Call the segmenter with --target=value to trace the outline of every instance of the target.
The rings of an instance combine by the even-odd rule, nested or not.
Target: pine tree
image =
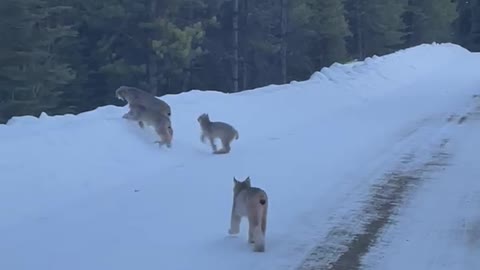
[[[362,59],[367,56],[386,54],[398,49],[404,44],[404,36],[405,26],[402,17],[405,11],[405,0],[348,0],[346,5],[348,12],[349,23],[353,33],[351,40],[350,51],[359,58]]]
[[[177,90],[202,89],[217,89],[221,91],[231,91],[232,87],[232,54],[233,50],[232,45],[232,21],[233,9],[231,0],[202,0],[203,4],[196,8],[193,15],[185,18],[189,22],[201,20],[204,35],[199,43],[195,45],[197,54],[191,60],[189,65],[183,69],[187,74],[181,74],[184,78],[184,82],[182,88]],[[242,36],[239,32],[239,42],[241,43],[245,40],[240,38]],[[242,64],[241,52],[239,52],[239,59]],[[241,79],[239,82],[239,88],[242,88]]]
[[[480,1],[478,0],[472,0],[471,19],[471,25],[470,30],[468,34],[468,38],[469,48],[474,51],[479,52],[480,50]]]
[[[70,66],[62,61],[62,56],[61,52],[64,40],[74,37],[77,33],[70,26],[64,25],[62,18],[69,11],[70,7],[54,3],[54,1],[40,0],[29,0],[29,11],[33,19],[32,23],[28,29],[29,33],[29,39],[34,49],[29,54],[30,62],[22,67],[28,77],[29,86],[24,89],[28,94],[32,100],[36,101],[39,110],[49,110],[55,108],[59,101],[58,96],[61,94],[60,87],[66,85],[75,78],[75,73]]]
[[[310,52],[310,56],[313,60],[315,69],[330,65],[334,62],[341,62],[347,60],[348,58],[346,47],[346,38],[351,35],[346,18],[346,14],[343,2],[343,0],[325,0],[323,1],[309,0],[306,2],[308,10],[310,10],[310,14],[308,15],[310,36],[306,37],[310,39],[311,45]]]
[[[287,32],[287,46],[288,50],[287,55],[288,69],[289,71],[287,80],[303,80],[309,78],[313,72],[317,71],[316,63],[311,57],[311,51],[312,37],[314,32],[310,23],[313,13],[309,6],[309,0],[291,0],[289,4]]]
[[[3,116],[3,120],[13,115],[33,114],[37,115],[43,111],[49,111],[58,105],[61,86],[66,85],[74,78],[75,74],[67,64],[63,63],[58,49],[61,45],[64,38],[72,37],[76,33],[65,26],[57,17],[59,12],[65,12],[66,7],[60,6],[41,0],[7,0],[0,3],[0,29],[5,36],[0,49],[0,59],[2,63],[0,81],[0,98],[1,105],[0,112]]]
[[[120,104],[114,96],[113,91],[121,85],[132,85],[159,95],[179,92],[187,88],[190,80],[185,74],[189,74],[196,59],[204,53],[201,47],[204,36],[204,27],[208,22],[203,11],[209,9],[202,0],[166,0],[162,1],[152,0],[107,0],[103,1],[85,0],[68,0],[75,2],[83,12],[80,16],[78,30],[80,34],[76,45],[79,52],[74,58],[70,59],[83,74],[87,72],[88,76],[81,76],[77,84],[82,91],[75,91],[75,94],[69,97],[71,101],[78,99],[85,100],[84,109],[106,104]]]
[[[25,30],[29,25],[27,18],[28,15],[25,1],[21,0],[5,0],[0,3],[0,30],[3,35],[2,43],[0,42],[0,66],[0,100],[4,103],[14,95],[13,89],[23,84],[24,80],[23,72],[19,67],[24,64],[28,63],[29,59],[26,54],[31,50],[30,43],[28,42],[27,33]]]
[[[281,67],[281,83],[283,84],[287,83],[287,67],[288,63],[287,58],[287,53],[288,49],[287,44],[288,19],[288,12],[289,8],[287,0],[282,0],[281,3],[281,15],[280,19],[281,31],[281,37],[280,35],[281,43],[280,54],[281,64],[280,69]]]
[[[457,8],[458,16],[456,20],[454,21],[455,37],[456,42],[468,48],[470,44],[469,43],[470,31],[471,31],[472,1],[468,0],[457,0]]]
[[[244,89],[262,86],[272,83],[281,83],[280,55],[281,51],[281,2],[274,0],[263,0],[249,1],[245,0],[241,2],[240,13],[243,18],[240,28],[241,50],[241,57],[243,61],[242,75],[243,79],[242,85]]]
[[[454,22],[458,15],[456,8],[456,4],[450,0],[418,0],[414,1],[410,0],[406,17],[409,28],[409,35],[407,39],[407,46],[414,46],[422,43],[443,42],[449,42],[453,40],[454,36],[453,22]]]

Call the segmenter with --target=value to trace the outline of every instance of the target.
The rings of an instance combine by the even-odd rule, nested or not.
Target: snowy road
[[[174,137],[172,149],[159,148],[152,144],[155,134],[121,118],[127,107],[106,106],[77,115],[26,117],[15,118],[0,127],[0,270],[156,270],[161,269],[184,270],[243,270],[247,269],[276,270],[307,269],[394,269],[407,260],[412,269],[429,269],[429,265],[445,265],[445,269],[469,269],[475,262],[468,252],[478,252],[478,177],[476,163],[478,150],[478,99],[471,96],[480,92],[480,56],[453,44],[434,44],[420,46],[346,65],[334,64],[313,74],[309,80],[230,94],[208,91],[194,91],[161,97],[172,106]],[[237,238],[227,235],[231,210],[233,177],[242,178],[250,176],[254,185],[267,190],[270,199],[265,253],[253,253],[246,240],[247,223],[243,221]],[[230,155],[211,155],[209,146],[201,143],[197,117],[206,111],[215,120],[229,122],[239,130],[240,139],[234,142]],[[448,245],[456,247],[451,256],[445,256]],[[430,250],[430,246],[438,247],[441,251]],[[436,205],[440,211],[428,211]]]
[[[417,137],[414,144],[401,143],[405,150],[398,158],[391,171],[386,172],[372,188],[369,199],[354,213],[349,213],[345,216],[333,216],[334,220],[342,220],[330,231],[328,235],[306,258],[299,269],[335,269],[339,270],[370,269],[374,270],[387,269],[391,270],[412,269],[436,269],[455,270],[480,269],[480,168],[478,164],[480,149],[480,96],[474,95],[471,103],[464,112],[453,114],[444,119],[444,124],[436,123],[424,124],[407,137]]]

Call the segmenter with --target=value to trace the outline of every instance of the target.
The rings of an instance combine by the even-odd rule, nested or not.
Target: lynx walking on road
[[[251,186],[250,177],[247,177],[245,181],[241,182],[234,177],[233,200],[231,216],[231,226],[230,224],[229,234],[238,234],[240,231],[240,224],[242,217],[247,217],[249,223],[248,242],[255,245],[253,249],[256,252],[265,252],[265,238],[267,219],[268,197],[265,191],[260,188]]]

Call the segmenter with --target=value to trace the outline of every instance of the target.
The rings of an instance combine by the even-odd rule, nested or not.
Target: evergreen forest
[[[0,123],[5,123],[11,116],[24,115],[79,113],[109,104],[125,104],[115,98],[114,90],[122,85],[134,86],[159,96],[178,93],[193,89],[214,90],[231,93],[272,84],[280,84],[308,79],[312,73],[335,62],[342,63],[375,55],[381,56],[397,50],[425,43],[453,42],[473,51],[480,51],[480,0],[77,0],[0,0],[0,11]]]

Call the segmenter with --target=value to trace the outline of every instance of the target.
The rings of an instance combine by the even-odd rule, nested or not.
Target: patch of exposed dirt
[[[458,120],[458,124],[462,124],[463,123],[467,120],[468,116],[463,116]]]
[[[384,175],[379,183],[371,188],[370,196],[364,207],[358,217],[358,222],[363,225],[363,231],[355,233],[347,231],[343,226],[339,226],[333,229],[329,234],[324,244],[317,246],[304,261],[298,270],[322,269],[351,270],[359,269],[362,256],[365,255],[381,233],[382,229],[391,223],[392,218],[395,214],[396,209],[401,205],[406,197],[414,187],[426,179],[428,179],[428,173],[437,169],[448,165],[449,154],[443,151],[448,142],[446,138],[439,143],[429,159],[417,166],[403,166]],[[408,165],[416,161],[416,155],[412,152],[401,157],[399,164]],[[333,254],[339,254],[336,259],[325,263],[324,257],[329,257],[333,258]],[[348,240],[339,242],[334,239],[343,238]]]
[[[371,188],[368,198],[359,211],[351,214],[350,223],[341,222],[331,229],[322,242],[313,248],[298,268],[298,270],[324,269],[349,270],[359,269],[361,265],[361,259],[375,243],[385,228],[392,223],[398,209],[415,190],[417,186],[428,180],[431,172],[442,170],[446,167],[451,156],[445,149],[450,139],[445,138],[431,148],[427,156],[415,150],[400,157],[397,163],[397,167],[386,173]],[[480,103],[476,102],[480,99],[480,95],[474,95],[475,103],[472,110],[462,115],[452,114],[446,119],[447,125],[460,125],[471,119],[480,119]],[[475,230],[469,234],[471,239],[477,239],[480,234]]]
[[[322,269],[351,270],[360,269],[362,258],[376,242],[378,238],[386,227],[392,223],[398,209],[415,190],[417,186],[429,179],[429,175],[435,171],[442,170],[446,167],[451,156],[445,149],[450,139],[444,138],[429,148],[429,153],[416,149],[399,157],[396,167],[386,173],[371,187],[369,196],[358,211],[350,214],[347,222],[342,221],[329,231],[324,240],[311,250],[297,270],[317,270]],[[480,95],[474,95],[475,102],[468,113],[459,114],[452,114],[446,119],[447,125],[453,127],[474,119],[480,120]],[[478,229],[469,230],[469,237],[473,243],[480,238],[480,227],[472,226]]]

